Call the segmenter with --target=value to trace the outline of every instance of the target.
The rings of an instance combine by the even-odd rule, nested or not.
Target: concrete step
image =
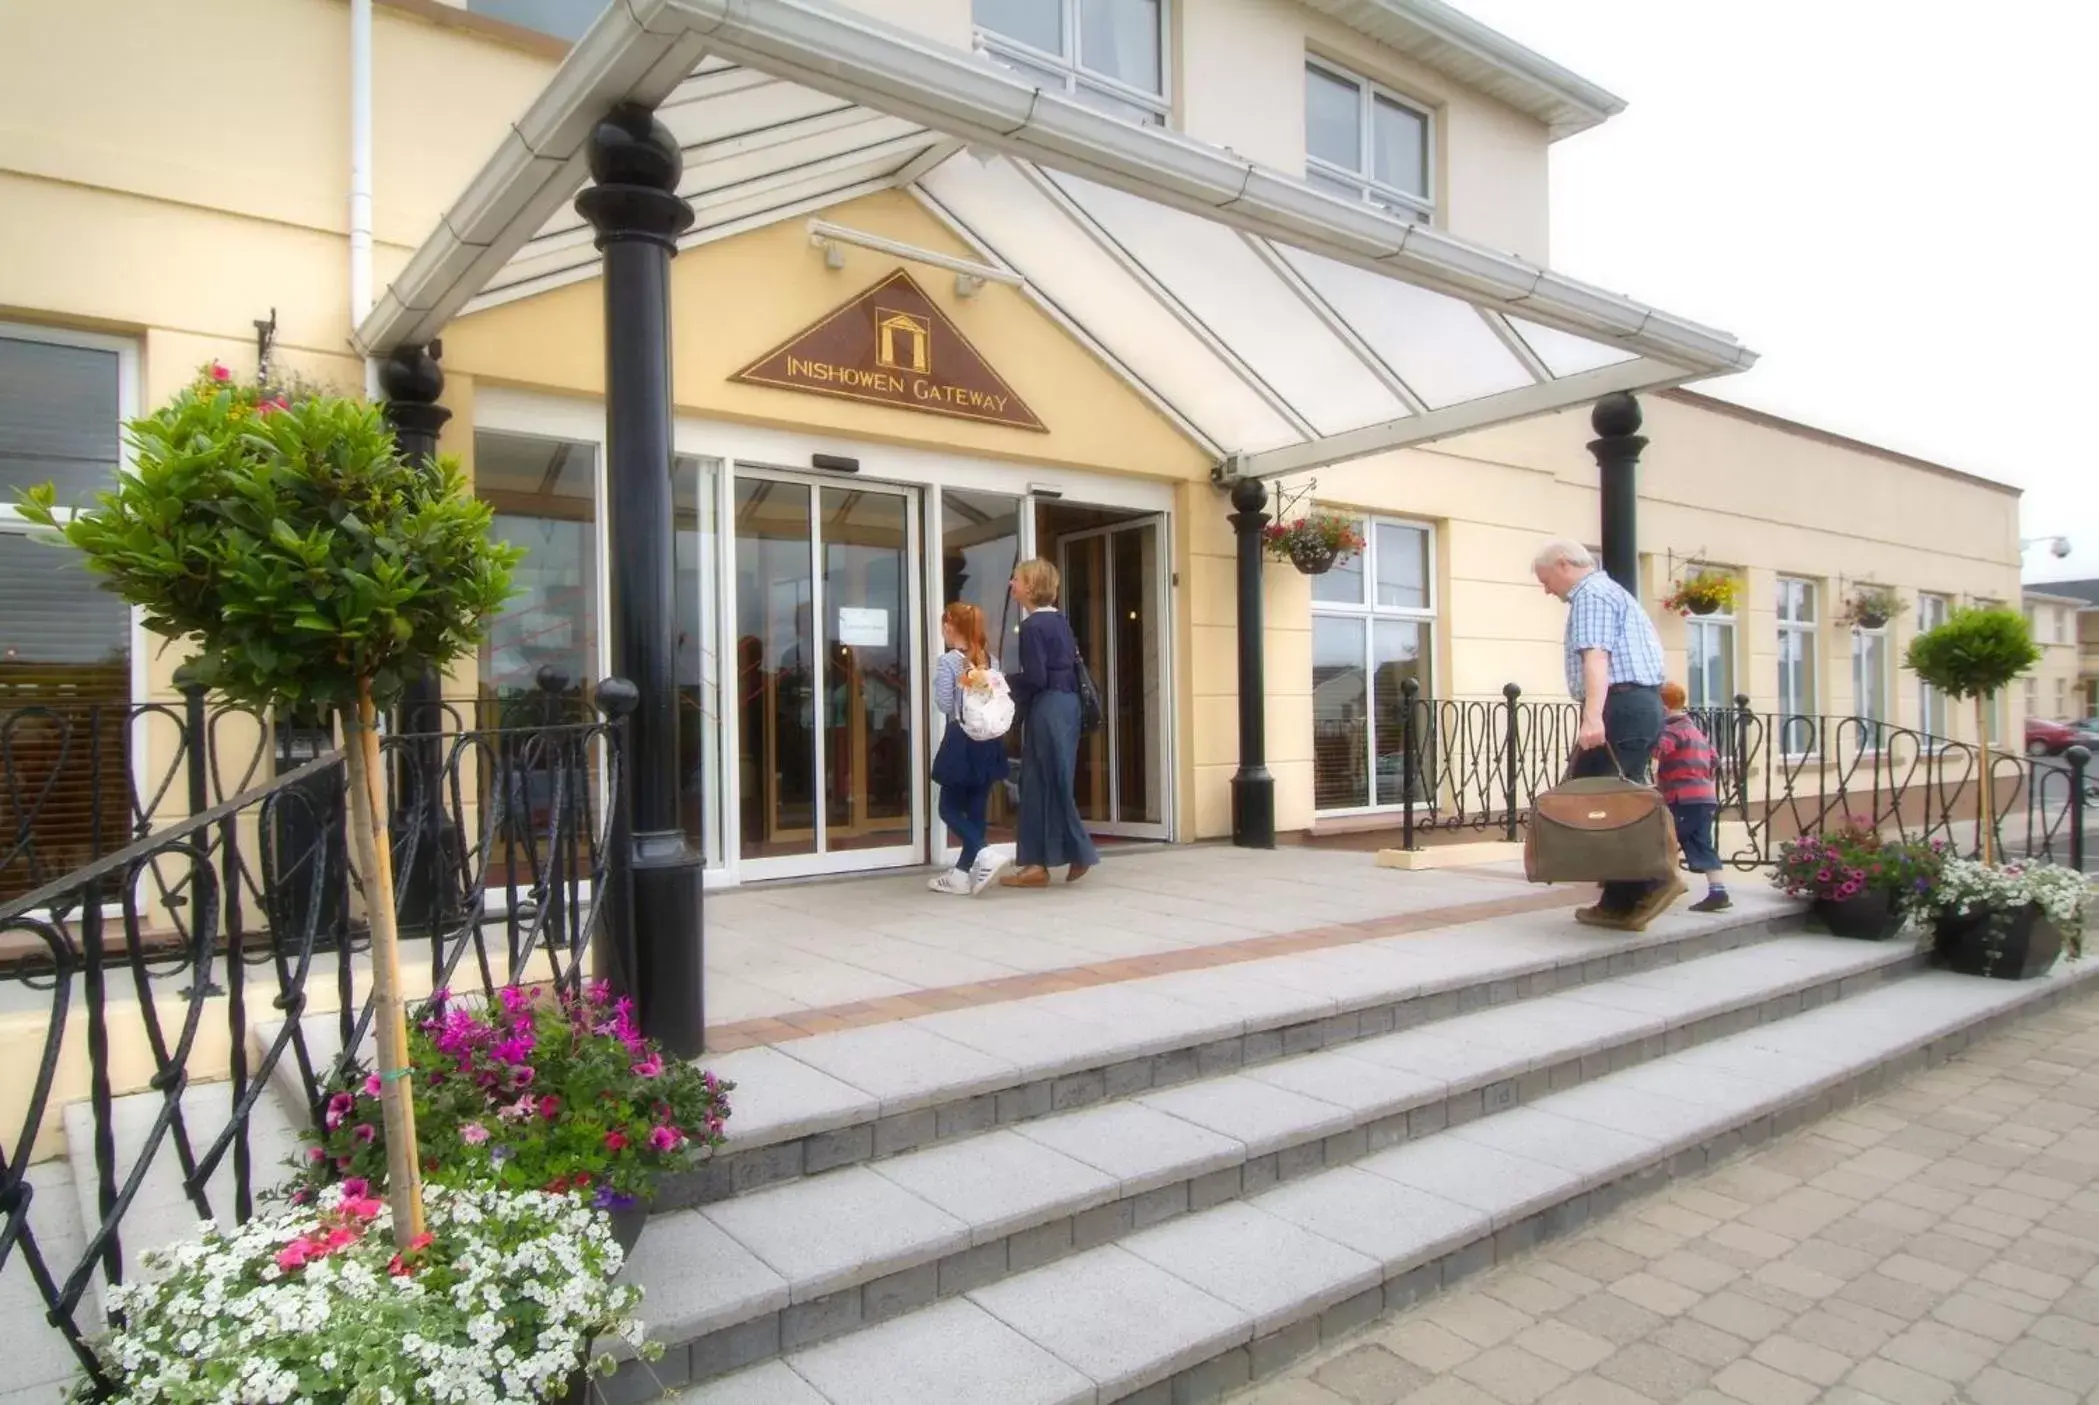
[[[2004,1021],[2088,988],[2099,966],[2077,965],[2022,983],[1927,972],[1557,1091],[1515,1111],[1442,1130],[992,1281],[681,1393],[681,1405],[979,1405],[1099,1405],[1110,1400],[1182,1405],[1216,1399],[1344,1332],[1601,1215],[1674,1175],[1687,1174],[1876,1091],[1894,1076],[1945,1058]],[[600,1385],[603,1400],[619,1403],[660,1388],[621,1377]],[[642,1263],[657,1262],[661,1221],[643,1242]],[[656,1367],[662,1385],[676,1385],[677,1351]],[[644,1304],[645,1316],[661,1317],[661,1300]]]
[[[1611,1073],[1857,994],[1917,968],[1915,948],[1804,936],[1750,946],[1186,1082],[857,1165],[653,1219],[629,1272],[648,1291],[644,1317],[671,1353],[654,1369],[630,1362],[613,1398],[644,1397],[656,1379],[705,1379],[782,1350],[790,1352],[1170,1220],[1456,1128]]]
[[[1297,953],[942,1012],[709,1057],[707,1067],[736,1083],[728,1145],[708,1165],[658,1194],[658,1210],[713,1202],[811,1175],[1224,1073],[1764,941],[1777,930],[1799,930],[1798,906],[1763,890],[1738,894],[1736,911],[1706,917],[1677,909],[1642,934],[1613,934],[1577,927],[1565,910],[1519,914],[1413,935],[1309,947]]]
[[[658,1212],[708,1203],[794,1179],[1294,1055],[1765,941],[1777,930],[1799,930],[1798,906],[1762,889],[1744,889],[1728,914],[1695,915],[1678,906],[1641,935],[1578,928],[1565,910],[1518,914],[1418,934],[1311,947],[1299,953],[998,1002],[706,1057],[705,1066],[736,1083],[727,1147],[699,1170],[659,1189]],[[308,1119],[294,1046],[286,1045],[271,1082],[285,1115],[302,1124]],[[337,1016],[322,1013],[301,1022],[305,1046],[316,1068],[328,1068],[342,1049]],[[284,1033],[283,1021],[258,1023],[251,1039],[256,1059]]]

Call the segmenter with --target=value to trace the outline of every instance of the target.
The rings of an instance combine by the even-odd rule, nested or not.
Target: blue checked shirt
[[[1598,568],[1582,580],[1568,597],[1569,612],[1565,635],[1565,668],[1569,696],[1582,701],[1584,686],[1580,654],[1586,649],[1602,649],[1609,655],[1609,683],[1658,686],[1664,681],[1666,670],[1661,643],[1651,621],[1634,597]]]

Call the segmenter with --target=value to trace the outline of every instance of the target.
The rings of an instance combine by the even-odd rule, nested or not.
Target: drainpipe
[[[372,212],[373,196],[372,115],[372,0],[350,0],[350,114],[349,273],[351,325],[354,331],[368,316],[374,305]],[[365,396],[374,402],[379,398],[378,361],[368,357],[365,363]]]

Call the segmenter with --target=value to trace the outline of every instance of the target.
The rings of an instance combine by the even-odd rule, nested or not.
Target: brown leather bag
[[[1530,883],[1580,883],[1663,879],[1674,873],[1679,859],[1673,819],[1658,789],[1626,779],[1623,774],[1568,780],[1535,797],[1525,843],[1525,871]]]

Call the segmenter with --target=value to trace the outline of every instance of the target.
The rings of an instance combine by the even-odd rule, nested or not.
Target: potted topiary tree
[[[231,698],[270,709],[309,704],[334,709],[342,716],[354,853],[363,882],[371,934],[374,1032],[384,1100],[392,1232],[403,1249],[424,1232],[398,957],[384,771],[379,762],[376,712],[426,667],[440,669],[478,648],[487,622],[510,594],[510,571],[523,552],[489,540],[491,509],[468,493],[454,463],[414,464],[402,457],[378,409],[360,400],[236,383],[224,367],[211,365],[161,410],[128,426],[136,463],[93,507],[63,517],[50,483],[25,493],[22,514],[77,550],[115,593],[143,611],[150,630],[193,648],[192,677]]]
[[[2081,953],[2087,882],[2083,875],[2042,862],[1997,862],[1993,770],[1986,711],[1992,699],[2040,658],[2022,614],[2005,608],[1956,610],[1944,624],[1912,639],[1905,660],[1924,682],[1956,698],[1973,698],[1976,702],[1979,766],[1978,861],[1948,860],[1930,897],[1938,955],[1957,970],[2016,979],[2045,973],[2066,944],[2074,957]]]

